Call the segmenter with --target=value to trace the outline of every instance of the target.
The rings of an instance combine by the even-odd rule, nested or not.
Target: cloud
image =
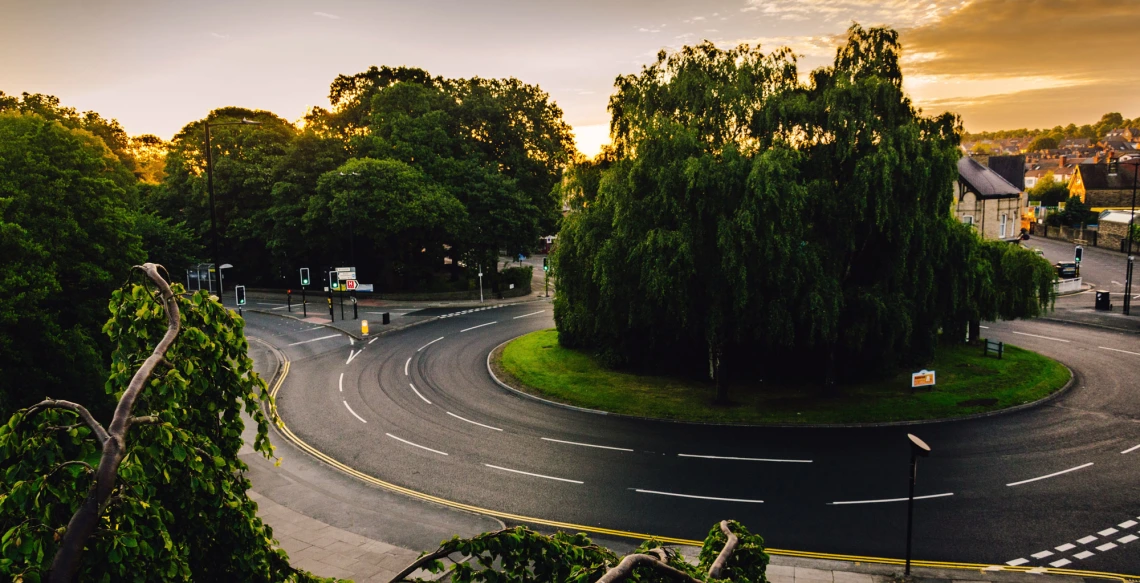
[[[314,11],[313,15],[329,19],[335,20],[340,19],[340,16],[334,14],[318,11]]]
[[[762,14],[785,20],[819,20],[827,22],[844,22],[856,21],[869,24],[888,23],[897,27],[908,27],[935,20],[961,6],[965,0],[925,0],[918,2],[911,0],[748,0],[743,12],[758,11]]]
[[[209,32],[210,36],[220,39],[228,39],[229,37],[228,35],[224,35],[214,32]]]

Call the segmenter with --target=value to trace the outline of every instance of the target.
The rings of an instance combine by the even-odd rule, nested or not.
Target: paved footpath
[[[249,495],[259,504],[259,515],[268,524],[293,565],[321,576],[349,579],[359,582],[386,582],[417,558],[422,551],[435,549],[440,542],[454,535],[467,537],[504,527],[498,520],[414,500],[358,481],[327,466],[290,445],[279,433],[270,435],[281,461],[279,465],[256,454],[247,444],[239,455],[251,467],[247,475],[253,484]],[[770,583],[889,583],[903,573],[901,566],[773,556],[766,575]],[[987,581],[998,583],[1060,583],[1074,578],[1024,573],[955,569],[913,568],[914,580],[925,583],[967,583]],[[278,363],[271,349],[255,340],[250,345],[257,372],[269,381],[276,375]],[[628,541],[608,540],[597,536],[594,540],[624,554],[634,546]],[[379,331],[383,334],[416,324],[429,318],[407,317]],[[349,320],[333,324],[351,333],[359,333],[359,323]],[[493,300],[487,304],[539,301],[535,296],[510,300]],[[688,548],[685,556],[695,557],[700,549]],[[251,441],[254,430],[246,428],[246,442]],[[384,302],[389,306],[398,307],[397,302]],[[290,318],[279,311],[270,313]]]

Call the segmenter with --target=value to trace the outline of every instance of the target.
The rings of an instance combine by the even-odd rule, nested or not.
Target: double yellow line
[[[279,430],[293,445],[339,470],[362,481],[421,500],[460,510],[525,524],[537,524],[568,531],[583,532],[642,540],[651,538],[667,543],[701,547],[704,541],[659,536],[550,520],[508,513],[448,500],[413,490],[384,481],[355,469],[339,461],[309,445],[290,430],[276,413],[276,397],[290,369],[291,362],[282,354],[283,366],[271,390],[271,395],[274,400],[273,411]],[[1035,573],[1095,578],[1125,582],[1137,581],[1140,577],[1115,573],[1069,569],[965,563],[917,560],[911,560],[911,566],[977,571],[981,573],[991,572],[998,569],[1002,572],[1027,572],[1031,570]],[[765,548],[770,555],[864,563],[895,565],[903,565],[905,561],[900,559]]]

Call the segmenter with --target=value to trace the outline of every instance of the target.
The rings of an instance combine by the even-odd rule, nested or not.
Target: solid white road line
[[[514,319],[518,319],[527,317],[539,314],[545,312],[545,310],[542,310],[528,314],[518,316],[513,318]]]
[[[837,501],[828,503],[828,505],[845,505],[864,504],[879,503],[902,502],[908,501],[908,498],[903,498],[881,499],[849,501]],[[941,494],[917,496],[914,497],[915,500],[936,498],[953,496],[953,493],[941,493]]]
[[[359,420],[364,423],[367,423],[367,421],[354,412],[348,404],[347,401],[343,401],[345,405],[349,412]]]
[[[555,477],[506,468],[489,464],[483,464],[487,467],[504,471],[516,473],[530,476],[565,482],[579,484],[583,484],[583,482],[581,481]]]
[[[340,373],[338,384],[340,392],[343,392],[343,382],[344,372]]]
[[[316,330],[324,328],[324,326],[316,326],[309,328],[298,331],[300,332],[304,332]]]
[[[758,500],[740,499],[713,497],[664,492],[640,489],[634,489],[635,492],[640,493],[686,498],[707,500],[732,502],[755,503],[763,503],[763,500]]]
[[[355,354],[350,348],[350,353],[349,357],[346,362],[346,365],[350,364],[355,357],[359,356],[363,351],[363,349],[359,349],[361,350],[355,352]]]
[[[287,304],[284,305],[275,303],[255,302],[252,303],[259,305],[274,306],[278,306],[287,307]]]
[[[762,458],[735,457],[725,456],[700,455],[694,454],[678,454],[678,457],[696,458],[743,461],[775,462],[784,463],[812,463],[812,460],[784,459]]]
[[[460,333],[479,328],[497,323],[497,321],[494,321],[492,322],[491,322],[475,326],[465,329],[461,330]]]
[[[1138,356],[1140,356],[1140,353],[1128,351],[1124,350],[1101,346],[1099,348],[1111,351],[1123,353]]]
[[[980,329],[989,329],[989,327],[987,326],[979,326]]]
[[[622,448],[616,447],[597,445],[577,442],[567,441],[543,437],[542,440],[552,442],[595,448],[619,451],[631,452],[635,451],[632,449]]]
[[[1006,486],[1015,486],[1036,481],[1050,478],[1085,468],[1094,465],[1092,461],[1085,464],[1064,470],[1050,474],[1029,479],[1006,484]]]
[[[1019,335],[1044,339],[1066,343],[1070,343],[1072,341],[1063,339],[1039,335],[1020,332],[1013,331],[1012,333]]]
[[[286,346],[292,346],[314,342],[327,339],[336,338],[340,336],[340,334],[334,334],[325,336],[308,340],[293,343]]]
[[[286,309],[290,307],[287,305],[283,305],[285,306],[280,306],[272,308],[270,309],[273,310],[277,310]]]
[[[424,397],[414,386],[413,384],[409,383],[409,385],[414,392],[418,396],[426,403],[430,405],[432,404],[429,400]]]
[[[425,348],[436,342],[437,342],[445,337],[440,337],[426,344],[418,349],[417,348],[417,352],[421,351]]]
[[[378,337],[374,337],[367,343],[370,345],[376,341],[377,339],[378,341]]]
[[[497,431],[502,431],[502,429],[494,427],[473,421],[460,416],[450,412],[447,412],[447,414],[463,421],[489,429]]]
[[[444,452],[423,446],[409,441],[395,436],[389,433],[386,433],[387,436],[396,440],[415,447],[419,448],[438,454],[447,456],[448,454]]]
[[[409,376],[409,367],[411,359],[411,357],[409,357],[406,362],[405,367],[405,376]]]

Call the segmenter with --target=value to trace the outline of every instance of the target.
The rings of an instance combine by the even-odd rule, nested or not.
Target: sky
[[[850,23],[889,25],[899,30],[904,49],[904,84],[917,105],[930,115],[950,110],[961,115],[967,131],[1045,127],[1096,122],[1104,112],[1118,111],[1128,118],[1140,117],[1140,0],[555,0],[193,0],[0,0],[0,90],[8,94],[43,93],[59,96],[63,104],[118,120],[131,135],[151,133],[168,140],[184,125],[221,106],[238,106],[271,111],[296,121],[312,106],[328,107],[328,86],[338,74],[352,75],[373,65],[414,66],[445,77],[512,77],[541,86],[562,109],[582,152],[592,156],[608,138],[608,99],[617,75],[636,73],[660,51],[708,40],[726,48],[744,42],[769,50],[788,45],[799,55],[801,75],[830,62]]]

